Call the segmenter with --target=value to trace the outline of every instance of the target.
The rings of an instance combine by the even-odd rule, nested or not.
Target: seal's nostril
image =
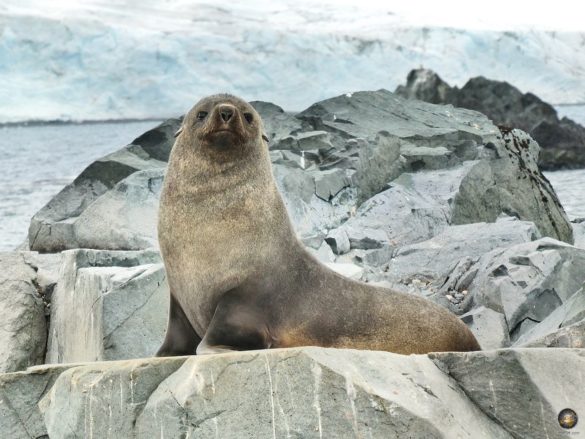
[[[233,111],[231,108],[227,107],[221,107],[220,110],[220,115],[224,122],[228,122],[231,118],[233,115]]]

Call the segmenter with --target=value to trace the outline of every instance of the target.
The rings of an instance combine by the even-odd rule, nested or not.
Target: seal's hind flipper
[[[156,354],[157,357],[163,357],[189,355],[194,355],[198,344],[201,342],[201,338],[195,332],[180,305],[171,292],[170,297],[170,304],[168,326],[164,342]]]

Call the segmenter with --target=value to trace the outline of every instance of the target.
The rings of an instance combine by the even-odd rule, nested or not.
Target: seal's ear
[[[263,132],[262,135],[263,140],[267,141],[265,142],[268,143],[269,143],[269,139],[266,133]]]
[[[174,134],[174,136],[175,138],[179,136],[183,130],[183,126],[181,126]]]

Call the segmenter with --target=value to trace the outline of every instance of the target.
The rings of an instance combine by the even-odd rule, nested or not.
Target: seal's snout
[[[224,122],[228,122],[233,116],[235,112],[235,107],[232,105],[227,104],[223,104],[219,106],[218,110],[221,117]]]

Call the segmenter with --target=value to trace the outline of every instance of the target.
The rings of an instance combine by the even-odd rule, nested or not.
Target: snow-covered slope
[[[5,0],[0,6],[0,123],[33,120],[89,120],[131,118],[160,118],[184,113],[200,96],[221,91],[232,92],[250,100],[258,99],[272,101],[290,110],[301,110],[312,102],[348,91],[383,88],[392,89],[404,82],[409,69],[422,66],[436,70],[448,83],[462,85],[471,76],[482,75],[493,79],[510,81],[524,92],[531,91],[550,103],[585,103],[585,32],[564,33],[532,30],[500,31],[418,27],[380,6],[362,7],[345,3],[310,6],[308,0],[265,2],[258,0],[224,3],[213,1],[96,0],[55,3],[36,0]]]

